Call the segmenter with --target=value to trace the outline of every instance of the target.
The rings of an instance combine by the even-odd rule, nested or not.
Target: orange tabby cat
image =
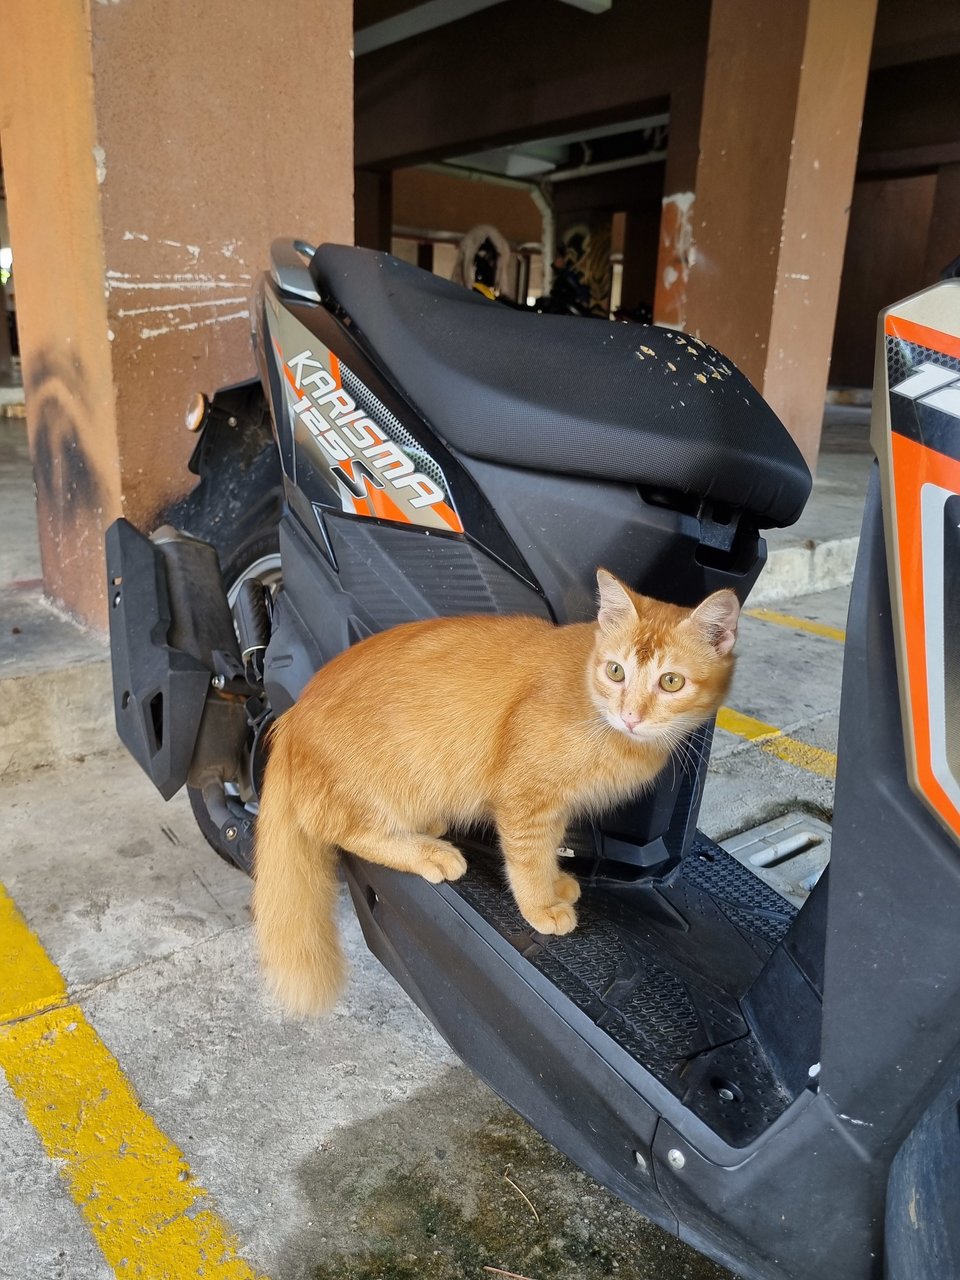
[[[660,772],[675,747],[719,708],[732,673],[739,604],[732,590],[717,591],[693,611],[643,597],[600,569],[598,621],[559,627],[528,616],[468,616],[413,622],[373,636],[341,654],[318,672],[293,708],[274,727],[256,832],[254,919],[261,957],[271,987],[290,1011],[307,1014],[331,1006],[344,980],[345,964],[336,931],[337,848],[435,882],[457,879],[467,870],[463,855],[441,835],[451,829],[491,818],[497,827],[511,889],[523,917],[540,933],[567,933],[576,926],[577,880],[559,869],[557,849],[573,816],[597,813],[640,790]]]

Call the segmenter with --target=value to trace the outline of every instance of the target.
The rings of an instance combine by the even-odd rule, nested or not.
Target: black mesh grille
[[[542,597],[508,570],[464,540],[329,515],[324,518],[346,590],[361,601],[374,626],[384,628],[427,616],[450,616],[473,613],[496,614],[524,613],[549,619],[549,611]]]

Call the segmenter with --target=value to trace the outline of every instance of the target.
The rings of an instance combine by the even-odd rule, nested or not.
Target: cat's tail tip
[[[262,974],[268,993],[282,1008],[286,1015],[296,1018],[315,1017],[329,1012],[337,1002],[345,987],[348,969],[341,948],[336,944],[326,949],[322,958],[315,956],[301,963],[273,966],[266,957],[262,957]]]

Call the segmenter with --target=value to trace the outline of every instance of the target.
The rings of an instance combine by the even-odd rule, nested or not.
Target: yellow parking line
[[[724,706],[718,713],[716,722],[717,727],[752,742],[756,742],[760,749],[786,762],[825,778],[833,779],[836,775],[837,759],[835,753],[804,743],[785,734],[776,727]]]
[[[47,955],[39,942],[30,932],[12,899],[0,884],[0,994],[0,1021],[8,1021],[30,1015],[66,1002],[67,994],[66,985],[57,967]],[[32,939],[31,945],[24,946],[24,932]]]
[[[762,608],[752,608],[743,611],[746,616],[790,628],[829,638],[841,643],[845,642],[846,634],[843,629],[832,627],[825,624]]]
[[[200,1206],[206,1191],[194,1181],[185,1157],[140,1105],[130,1083],[77,1004],[63,1005],[67,991],[61,974],[0,885],[0,1067],[82,1213],[99,1246],[117,1276],[149,1280],[258,1280],[257,1273],[238,1255],[236,1242],[214,1210]]]

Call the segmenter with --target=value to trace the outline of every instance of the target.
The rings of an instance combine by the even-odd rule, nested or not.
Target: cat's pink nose
[[[629,712],[621,712],[621,718],[628,730],[632,732],[635,728],[642,720],[642,716]]]

